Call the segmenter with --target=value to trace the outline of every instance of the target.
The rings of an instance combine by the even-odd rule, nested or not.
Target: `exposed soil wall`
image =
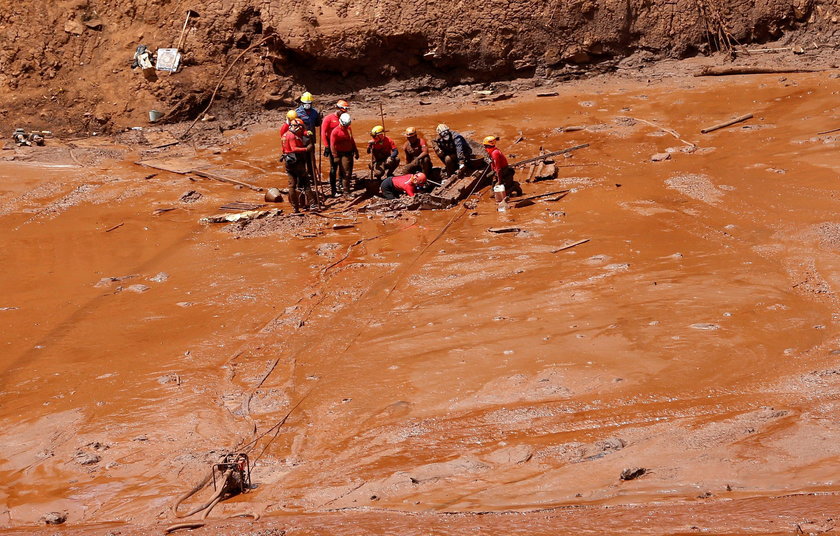
[[[245,55],[234,67],[219,94],[226,110],[251,110],[284,106],[303,87],[317,93],[348,93],[394,81],[395,87],[434,88],[454,84],[533,76],[541,77],[585,72],[588,64],[607,62],[643,49],[657,56],[680,57],[713,51],[718,45],[711,33],[723,28],[740,43],[766,41],[808,30],[808,43],[838,43],[838,0],[728,0],[714,4],[689,0],[513,0],[506,2],[402,2],[395,0],[334,0],[303,2],[245,0],[177,2],[155,0],[58,0],[38,6],[4,0],[0,15],[0,36],[5,44],[0,53],[0,119],[5,125],[71,131],[107,131],[145,122],[148,110],[155,108],[168,113],[168,120],[190,117],[207,102],[220,74],[243,50],[269,35],[277,37]],[[165,74],[150,82],[129,67],[137,44],[152,48],[176,46],[189,7],[201,15],[188,25],[182,70],[174,75]]]

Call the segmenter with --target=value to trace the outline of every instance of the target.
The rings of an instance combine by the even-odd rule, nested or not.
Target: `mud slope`
[[[393,81],[407,81],[407,86],[420,89],[467,82],[587,72],[589,63],[623,57],[637,49],[663,56],[680,57],[719,48],[712,35],[723,29],[741,43],[781,38],[787,30],[809,31],[805,45],[837,43],[837,0],[798,0],[698,2],[691,1],[585,0],[516,1],[504,3],[460,2],[415,2],[356,0],[297,2],[218,1],[110,0],[56,0],[39,5],[3,0],[0,15],[0,120],[7,125],[67,131],[102,132],[145,123],[150,108],[168,112],[168,120],[194,114],[208,99],[218,76],[243,50],[269,36],[275,37],[247,54],[232,70],[221,92],[221,113],[251,111],[279,106],[305,87],[317,93],[347,93]],[[183,70],[175,75],[163,74],[151,83],[129,68],[136,45],[144,44],[152,48],[176,46],[189,7],[201,15],[188,26]]]
[[[219,505],[200,534],[492,534],[644,534],[825,532],[836,520],[840,369],[840,249],[838,133],[816,134],[839,126],[836,72],[666,81],[655,85],[619,79],[556,86],[557,98],[526,95],[499,105],[465,105],[422,117],[405,108],[386,109],[391,130],[413,125],[429,132],[440,120],[471,136],[498,131],[512,160],[587,142],[590,146],[561,161],[557,180],[525,183],[526,195],[571,190],[562,200],[551,196],[502,213],[483,191],[469,209],[381,215],[337,211],[224,226],[198,223],[227,201],[259,201],[257,192],[137,166],[131,149],[93,138],[94,148],[126,157],[89,166],[80,141],[74,157],[46,163],[59,149],[17,150],[18,161],[0,163],[0,331],[5,332],[0,360],[0,524],[10,534],[54,534],[37,528],[45,512],[68,512],[67,534],[158,534],[172,519],[169,507],[222,451],[247,450],[253,459],[256,490]],[[274,131],[231,137],[217,148],[174,147],[167,151],[214,165],[264,187],[281,185]],[[749,111],[753,120],[702,136],[699,129]],[[223,520],[245,510],[264,514],[261,522]],[[356,123],[361,132],[379,118],[361,114]],[[622,471],[645,468],[639,479],[621,480]],[[517,233],[492,234],[489,227],[516,226]],[[589,242],[560,251],[561,246],[587,238]]]

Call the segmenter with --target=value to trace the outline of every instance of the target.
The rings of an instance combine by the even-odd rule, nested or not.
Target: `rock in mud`
[[[622,471],[620,475],[620,479],[624,481],[634,480],[642,476],[648,472],[648,470],[644,468],[627,468]]]
[[[169,277],[169,274],[165,272],[161,272],[149,279],[149,280],[153,282],[161,283],[167,281]]]
[[[89,453],[81,451],[77,451],[73,459],[79,464],[85,466],[97,464],[101,461],[101,457],[97,454]]]
[[[56,525],[63,524],[67,520],[68,514],[65,512],[51,512],[44,514],[41,519],[45,524],[52,525]]]
[[[665,152],[666,153],[657,153],[651,156],[651,161],[655,162],[666,161],[664,160],[669,160],[671,159],[671,155],[669,153]]]
[[[124,290],[137,293],[142,293],[147,291],[151,288],[147,286],[142,284],[134,284],[136,285],[131,285],[125,288]]]
[[[196,202],[202,198],[202,194],[194,190],[190,190],[182,195],[179,199],[180,202],[188,204]]]

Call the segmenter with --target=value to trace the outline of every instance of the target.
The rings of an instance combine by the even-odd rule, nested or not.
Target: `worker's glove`
[[[331,152],[329,147],[325,147],[323,153],[324,157],[329,157],[331,156]]]

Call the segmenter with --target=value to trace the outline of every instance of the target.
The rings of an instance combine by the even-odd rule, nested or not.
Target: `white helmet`
[[[340,115],[339,120],[340,124],[343,126],[349,126],[352,122],[351,118],[349,114],[345,112]]]
[[[436,131],[438,135],[441,135],[445,133],[450,131],[449,127],[445,124],[441,123],[436,127]]]

